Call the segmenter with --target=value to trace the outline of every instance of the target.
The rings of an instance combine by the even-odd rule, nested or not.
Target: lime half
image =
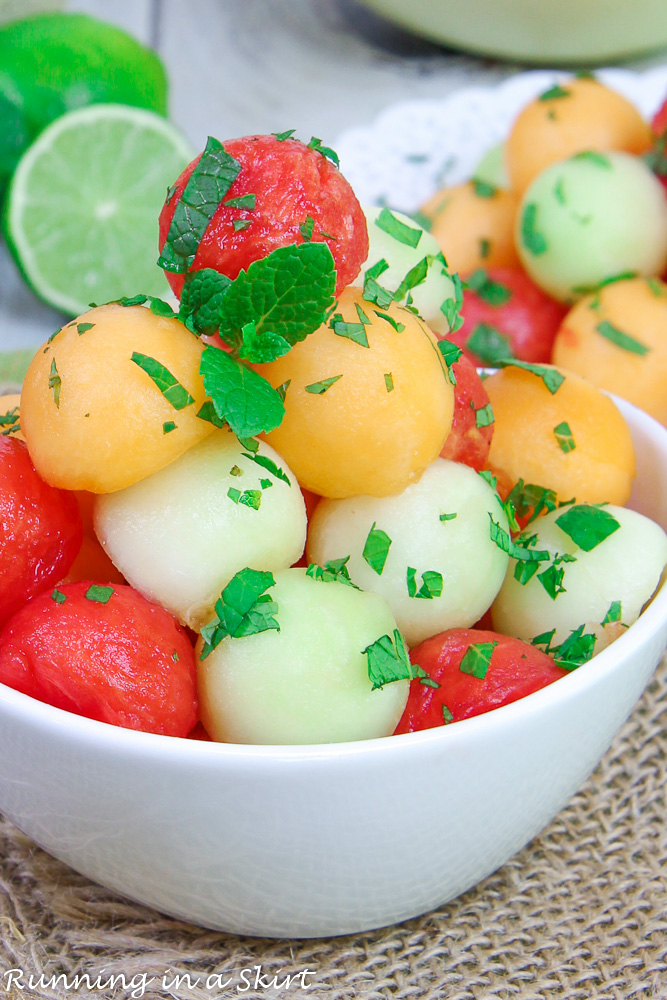
[[[29,285],[46,303],[77,316],[93,301],[99,303],[139,293],[162,297],[170,290],[158,265],[158,216],[168,189],[194,155],[189,143],[168,121],[149,111],[121,105],[99,104],[65,114],[45,129],[20,160],[10,186],[4,218],[5,235],[10,248]]]

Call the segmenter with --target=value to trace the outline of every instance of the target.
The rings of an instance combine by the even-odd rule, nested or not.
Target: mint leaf
[[[343,377],[342,375],[333,376],[305,386],[305,391],[312,394],[321,395],[325,393],[330,387]]]
[[[359,323],[349,323],[344,320],[342,314],[336,313],[330,323],[330,327],[335,335],[348,339],[365,348],[369,348],[369,344],[363,321]]]
[[[187,273],[181,294],[179,318],[193,333],[210,335],[217,332],[219,324],[219,311],[222,298],[231,284],[229,277],[209,268]]]
[[[525,562],[536,562],[548,560],[552,557],[548,550],[537,550],[530,548],[526,545],[512,540],[510,535],[499,523],[494,521],[493,517],[489,511],[490,525],[490,538],[498,547],[512,558]]]
[[[96,325],[92,323],[77,323],[76,327],[78,335],[80,336],[91,329]]]
[[[278,142],[282,142],[292,137],[297,129],[292,128],[279,133],[272,133]]]
[[[158,263],[163,269],[173,273],[185,273],[193,262],[202,237],[216,210],[236,179],[241,169],[240,163],[227,153],[221,143],[213,137],[209,137],[204,151],[188,180],[174,213]]]
[[[67,599],[66,595],[56,588],[55,588],[51,594],[51,599],[55,601],[57,604],[61,604],[65,603]]]
[[[180,410],[193,403],[194,399],[185,388],[165,366],[153,358],[134,351],[130,359],[147,374],[174,409]]]
[[[228,199],[224,202],[225,206],[252,211],[254,211],[256,206],[256,195],[251,193],[241,196]]]
[[[518,517],[522,518],[531,513],[527,523],[530,523],[544,511],[551,511],[556,509],[557,504],[556,493],[551,489],[542,487],[536,484],[525,484],[523,479],[519,479],[507,498],[507,502],[512,505]]]
[[[548,248],[545,237],[537,230],[537,205],[534,203],[530,203],[525,206],[521,217],[520,228],[521,238],[524,245],[531,254],[538,256],[545,253]]]
[[[618,347],[630,353],[643,356],[650,352],[650,348],[612,324],[605,320],[597,325],[596,330],[600,335]]]
[[[566,454],[574,450],[576,446],[570,426],[565,420],[553,428],[553,432],[560,449]]]
[[[321,582],[339,582],[356,589],[360,589],[351,581],[347,567],[350,555],[336,560],[328,560],[323,567],[316,564],[310,564],[306,570],[306,574],[315,580]]]
[[[475,410],[475,424],[477,428],[491,426],[495,421],[495,420],[491,403],[485,404],[485,406]]]
[[[288,476],[270,457],[262,455],[257,452],[253,453],[244,451],[243,456],[248,459],[251,460],[261,467],[265,469],[276,478],[284,482],[291,487],[291,482]]]
[[[392,636],[384,635],[368,646],[361,652],[367,656],[368,675],[374,690],[382,687],[387,683],[405,679],[409,680],[420,675],[421,668],[414,667],[410,662],[404,640],[399,631],[395,629]]]
[[[364,545],[362,556],[367,563],[378,575],[382,574],[384,567],[392,541],[386,533],[380,529],[376,529],[376,522],[374,522],[370,530]]]
[[[380,229],[399,242],[414,248],[418,245],[422,235],[422,230],[411,227],[400,220],[387,208],[383,208],[374,223]]]
[[[454,273],[450,275],[454,288],[455,295],[454,299],[448,298],[440,305],[440,310],[444,315],[448,325],[448,333],[455,333],[460,329],[464,321],[461,315],[461,310],[463,306],[463,284],[458,274]]]
[[[163,423],[163,433],[166,434],[171,432],[177,428],[176,422],[172,421],[167,421]]]
[[[578,547],[587,552],[594,548],[621,527],[620,523],[608,511],[596,506],[582,504],[573,506],[554,520],[560,529],[572,539]]]
[[[429,264],[433,261],[434,257],[424,257],[408,271],[394,293],[393,297],[395,302],[400,302],[407,297],[410,291],[421,284],[427,279]]]
[[[247,490],[241,491],[234,488],[229,488],[227,494],[228,498],[232,500],[235,504],[241,504],[257,511],[261,505],[262,494],[261,490]]]
[[[443,586],[443,577],[439,572],[431,570],[425,571],[422,575],[422,583],[418,591],[417,588],[417,571],[412,567],[407,567],[407,588],[409,597],[417,599],[432,599],[438,597],[442,594]]]
[[[312,149],[326,157],[328,159],[332,161],[337,168],[339,167],[339,158],[335,151],[329,147],[323,146],[320,138],[312,137],[308,144],[308,148]]]
[[[453,366],[460,358],[463,352],[461,347],[446,338],[444,338],[438,341],[438,348],[448,371],[449,379],[452,385],[456,385],[456,377],[453,371]]]
[[[317,242],[279,247],[267,256],[251,263],[246,271],[241,271],[218,303],[219,334],[231,347],[238,349],[243,339],[242,330],[247,323],[254,322],[257,335],[262,336],[266,330],[280,335],[291,345],[303,340],[324,322],[326,312],[332,303],[336,277],[334,261],[330,250],[326,244]]]
[[[199,418],[211,423],[216,427],[221,428],[225,426],[225,421],[218,417],[213,404],[211,400],[206,400],[196,415]]]
[[[496,327],[486,323],[478,323],[466,341],[466,347],[479,358],[482,364],[495,367],[500,361],[513,358],[513,354],[510,338]]]
[[[543,92],[539,97],[538,100],[545,101],[562,98],[571,96],[569,91],[557,84]]]
[[[554,368],[524,361],[514,358],[498,359],[496,363],[498,367],[517,367],[532,373],[540,377],[551,394],[555,394],[565,380],[565,375]]]
[[[465,284],[467,288],[475,292],[478,297],[485,302],[495,307],[501,306],[507,303],[512,297],[512,292],[509,287],[497,281],[493,280],[485,269],[480,268],[471,274],[466,280]]]
[[[220,643],[226,637],[240,638],[270,630],[281,630],[275,616],[278,611],[278,604],[265,592],[276,584],[272,573],[246,568],[237,573],[222,591],[220,597],[215,605],[216,617],[201,630],[204,645],[200,656],[201,660],[205,659]]]
[[[604,625],[612,623],[621,622],[622,618],[622,605],[621,601],[613,601],[610,606],[601,624]]]
[[[238,355],[252,363],[264,363],[272,361],[288,353],[292,345],[279,334],[266,329],[261,335],[256,332],[256,325],[254,321],[246,324],[242,329],[243,341]]]
[[[387,372],[389,373],[384,373],[384,379],[385,385],[387,392],[393,391],[394,387],[393,376],[391,372]]]
[[[97,584],[92,584],[87,590],[84,596],[87,600],[98,603],[107,604],[114,592],[114,588],[110,586],[106,586]]]
[[[48,387],[52,392],[54,401],[57,408],[59,408],[59,404],[61,387],[61,379],[58,373],[55,358],[53,358],[51,366],[48,381]]]
[[[498,641],[489,641],[491,642],[474,643],[470,644],[460,662],[459,670],[464,673],[475,677],[482,680],[485,678],[491,659],[494,648],[498,645]]]
[[[472,183],[475,195],[482,198],[490,198],[496,195],[498,188],[489,182],[474,178],[473,178]]]
[[[200,373],[203,378],[205,391],[212,401],[218,418],[227,422],[238,438],[250,438],[262,432],[269,432],[280,424],[284,415],[284,406],[280,396],[263,377],[219,348],[207,346],[201,356]]]

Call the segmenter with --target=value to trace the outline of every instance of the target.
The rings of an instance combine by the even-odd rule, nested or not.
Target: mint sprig
[[[262,432],[270,432],[280,424],[285,412],[283,402],[279,394],[262,376],[219,348],[207,346],[201,356],[200,369],[206,393],[211,399],[218,418],[228,423],[234,433],[241,438],[250,438]]]
[[[232,282],[227,276],[211,268],[205,268],[189,273],[186,277],[181,294],[179,318],[193,333],[209,335],[216,333],[219,326],[219,314],[222,298]]]
[[[158,259],[159,266],[172,273],[185,273],[192,264],[205,231],[216,210],[236,179],[241,169],[240,163],[231,156],[217,139],[209,137],[204,151],[190,176],[175,210],[162,251]]]

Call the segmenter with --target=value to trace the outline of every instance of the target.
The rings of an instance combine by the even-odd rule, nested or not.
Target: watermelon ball
[[[351,187],[331,160],[320,151],[290,138],[280,139],[273,135],[259,135],[229,140],[224,143],[224,150],[241,165],[241,170],[214,213],[199,244],[191,269],[213,268],[233,279],[253,262],[286,245],[299,244],[307,240],[326,242],[332,252],[337,272],[336,294],[354,280],[368,254],[368,234],[364,213]],[[159,219],[160,249],[164,246],[173,216],[188,181],[200,158],[198,156],[183,172],[169,193]],[[180,295],[184,279],[183,274],[166,273],[174,294]]]
[[[462,313],[463,323],[458,331],[449,334],[448,338],[463,348],[469,358],[477,365],[495,366],[501,358],[513,357],[533,363],[550,362],[552,345],[560,324],[566,313],[566,308],[548,296],[521,269],[507,268],[481,268],[467,276],[464,288]]]
[[[62,586],[33,599],[10,620],[0,636],[0,682],[50,705],[96,720],[126,728],[174,736],[186,737],[198,720],[194,652],[184,629],[163,608],[150,603],[133,589],[124,585],[109,586],[84,581]]]
[[[39,476],[30,459],[26,444],[21,441],[0,435],[0,596],[0,625],[4,622],[30,598],[63,577],[74,561],[81,546],[83,534],[81,517],[74,495],[46,484]]]
[[[522,698],[564,676],[566,671],[558,666],[547,654],[525,642],[488,630],[455,628],[431,637],[412,650],[410,658],[413,664],[418,664],[438,686],[424,685],[418,678],[412,681],[407,705],[395,732],[401,733],[433,728],[479,715]]]
[[[490,448],[494,429],[494,414],[483,381],[473,364],[464,354],[452,366],[452,372],[456,382],[454,389],[454,411],[451,429],[440,454],[442,458],[468,465],[479,472],[484,468]]]

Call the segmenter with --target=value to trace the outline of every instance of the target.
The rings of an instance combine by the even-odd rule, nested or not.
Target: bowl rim
[[[292,764],[296,761],[325,761],[376,757],[380,760],[410,751],[427,750],[433,746],[442,748],[512,727],[516,721],[533,714],[537,716],[554,704],[566,703],[599,683],[601,679],[615,671],[633,648],[650,642],[663,628],[667,631],[667,575],[663,573],[662,579],[648,606],[626,632],[589,661],[552,684],[506,705],[447,726],[365,740],[317,744],[238,744],[163,735],[134,730],[87,718],[50,705],[0,683],[0,716],[8,710],[17,720],[41,727],[44,733],[57,735],[68,729],[71,739],[113,752],[138,754],[172,761],[177,758],[183,762],[204,761],[214,766],[227,763],[268,764]],[[656,443],[667,460],[667,429],[646,413],[627,401],[608,393],[622,413],[645,437]]]

